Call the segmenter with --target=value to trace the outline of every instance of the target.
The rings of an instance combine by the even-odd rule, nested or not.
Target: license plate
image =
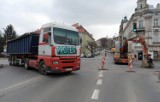
[[[66,71],[71,71],[73,69],[71,68],[67,68]]]

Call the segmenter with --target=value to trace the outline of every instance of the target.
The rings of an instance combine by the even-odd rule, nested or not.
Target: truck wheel
[[[24,66],[26,70],[29,70],[30,69],[29,64],[29,59],[25,59],[25,61]]]
[[[11,65],[13,66],[14,65],[13,58],[11,61]]]
[[[43,75],[47,75],[48,73],[47,72],[47,68],[44,62],[45,61],[41,61],[39,65],[39,72]]]
[[[13,66],[16,66],[17,64],[17,62],[15,58],[13,61]]]
[[[9,58],[8,62],[9,60],[9,65],[11,65],[12,67],[13,63],[12,57],[10,58]]]

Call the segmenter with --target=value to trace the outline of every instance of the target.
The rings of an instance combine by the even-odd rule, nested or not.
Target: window
[[[44,28],[43,33],[42,43],[43,42],[44,42],[48,44],[52,43],[51,42],[51,28],[49,26],[48,28]]]
[[[140,7],[142,10],[142,3]]]
[[[48,28],[44,28],[44,32],[51,32],[51,28],[49,26]]]
[[[51,33],[44,33],[43,36],[43,41],[41,41],[49,44],[51,43]]]
[[[54,42],[57,44],[72,45],[79,45],[79,33],[77,32],[64,29],[58,28],[54,28],[53,31],[54,35],[53,33],[54,37],[53,35],[54,39]]]
[[[154,27],[157,27],[158,25],[158,18],[155,18],[154,21]]]
[[[143,27],[143,21],[139,21],[139,29],[142,29]]]
[[[160,34],[154,34],[154,42],[160,42]]]

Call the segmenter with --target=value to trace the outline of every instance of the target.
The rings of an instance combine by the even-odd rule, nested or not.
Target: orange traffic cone
[[[128,58],[128,68],[127,72],[135,72],[135,70],[133,70],[133,60],[131,56]]]
[[[99,70],[107,70],[109,69],[105,68],[104,67],[106,59],[106,53],[105,51],[105,55],[102,59],[102,63]]]

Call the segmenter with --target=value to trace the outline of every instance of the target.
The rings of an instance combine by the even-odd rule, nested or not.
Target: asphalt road
[[[39,74],[37,70],[26,70],[22,67],[17,67],[6,65],[0,69],[0,102],[160,102],[160,83],[157,83],[158,79],[154,73],[154,71],[160,71],[160,67],[156,64],[155,69],[144,69],[139,67],[141,63],[137,62],[134,62],[134,68],[136,72],[134,73],[126,72],[128,65],[117,65],[113,64],[112,55],[108,54],[105,66],[107,68],[110,70],[99,71],[98,69],[100,64],[101,64],[101,60],[102,56],[98,56],[94,58],[83,58],[81,61],[81,70],[70,74],[52,74],[48,76],[44,76]]]

